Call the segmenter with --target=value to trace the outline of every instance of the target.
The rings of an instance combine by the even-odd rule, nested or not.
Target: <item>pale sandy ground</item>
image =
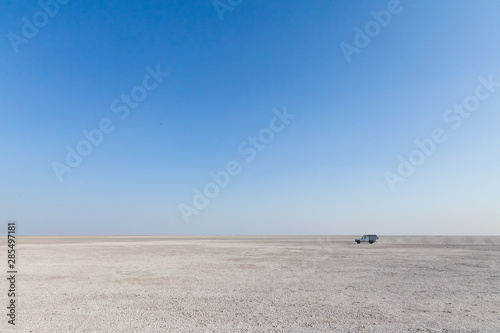
[[[18,239],[19,259],[17,332],[24,332],[272,332],[500,332],[500,237],[383,237],[375,244],[355,244],[352,237],[317,237],[26,237]],[[6,305],[7,283],[4,279],[0,285],[2,308]],[[0,327],[1,332],[9,331],[4,314]]]

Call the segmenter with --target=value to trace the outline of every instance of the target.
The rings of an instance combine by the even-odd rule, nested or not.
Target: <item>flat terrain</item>
[[[93,332],[416,332],[500,332],[500,237],[383,237],[375,244],[356,244],[353,237],[307,236],[303,237],[140,237],[115,236],[108,237],[18,237],[18,282],[17,332]],[[4,313],[0,328],[1,332],[9,331],[6,323],[7,281],[2,279],[0,293]],[[2,252],[6,253],[5,237],[1,238]]]

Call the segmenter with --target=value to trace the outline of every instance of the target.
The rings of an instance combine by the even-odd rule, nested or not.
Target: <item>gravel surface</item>
[[[198,237],[134,237],[130,236],[76,237],[17,237],[18,257],[16,332],[79,332],[417,332],[500,332],[500,237],[403,237],[379,235],[381,239],[374,244],[355,244],[354,236]],[[0,284],[3,308],[7,306],[8,280]],[[14,331],[4,315],[0,327],[0,332]]]

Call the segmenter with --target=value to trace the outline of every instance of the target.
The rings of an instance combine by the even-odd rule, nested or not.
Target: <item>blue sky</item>
[[[1,108],[0,221],[17,220],[21,234],[38,235],[148,234],[476,234],[481,235],[500,234],[499,182],[500,111],[500,60],[498,2],[408,1],[261,1],[221,2],[237,4],[220,19],[212,1],[71,1],[59,3],[48,1],[2,1],[0,26]],[[59,180],[53,168],[54,161],[64,166],[68,145],[74,150],[85,137],[81,131],[97,129],[102,119],[109,119],[114,127],[82,162]],[[274,116],[284,110],[294,116],[249,163],[237,147],[268,128]],[[146,75],[157,68],[168,73],[136,106],[123,121],[111,106],[114,101],[142,87]],[[208,173],[225,170],[228,161],[236,161],[242,170],[201,209],[194,207],[195,188],[201,191],[212,181]],[[397,174],[401,155],[406,161],[417,148],[415,140],[428,140],[437,127],[447,136],[407,178]],[[364,33],[375,19],[371,12],[389,11],[390,22],[371,35],[369,44],[350,56],[349,64],[340,46],[345,43],[355,47],[356,26]],[[443,116],[454,105],[474,100],[476,88],[489,78],[491,87],[479,87],[487,95],[455,130]],[[41,25],[34,36],[25,37],[27,21]],[[405,182],[387,183],[388,171]],[[197,212],[186,220],[182,205]],[[44,3],[53,16],[41,13]]]

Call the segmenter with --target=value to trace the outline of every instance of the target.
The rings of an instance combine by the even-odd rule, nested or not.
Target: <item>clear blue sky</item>
[[[243,1],[219,17],[212,1],[71,1],[46,8],[53,16],[38,13],[42,9],[37,1],[3,1],[0,5],[0,75],[0,154],[0,221],[17,220],[22,235],[160,234],[500,234],[500,180],[500,87],[479,87],[480,96],[489,95],[458,124],[458,113],[446,113],[455,104],[473,101],[481,77],[500,83],[499,1],[401,1],[397,7],[393,1]],[[179,205],[193,206],[194,188],[202,190],[211,180],[209,173],[224,170],[229,161],[237,161],[241,171],[186,224]],[[65,164],[67,145],[75,149],[85,137],[81,131],[98,128],[101,119],[109,119],[114,126],[71,173],[63,173],[61,183],[53,169],[54,162]],[[237,147],[269,126],[271,120],[285,108],[294,118],[250,161]],[[435,128],[442,129],[446,137],[408,177],[397,174],[401,155],[406,160],[417,147],[414,140],[430,139]],[[126,108],[120,96],[131,93],[157,65],[166,75],[122,121],[111,106]],[[370,42],[347,60],[340,45],[355,46],[355,29],[376,28],[371,11],[379,12],[392,8],[391,21],[371,32]],[[406,180],[390,186],[386,179],[387,171]],[[37,34],[24,26],[39,23]],[[157,82],[151,77],[146,81],[150,86]]]

